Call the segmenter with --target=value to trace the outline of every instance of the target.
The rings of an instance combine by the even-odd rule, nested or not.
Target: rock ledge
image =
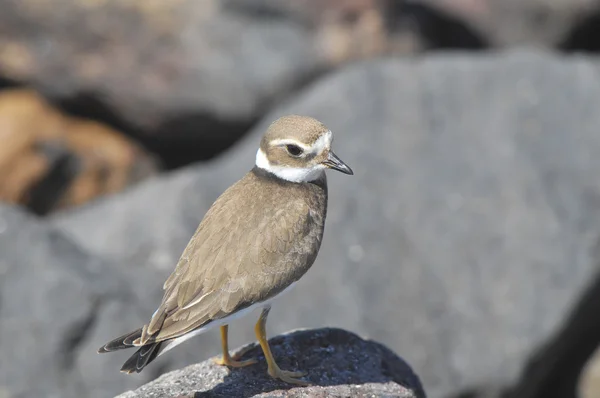
[[[260,363],[241,369],[230,369],[217,365],[210,359],[201,363],[168,373],[134,391],[124,393],[117,398],[136,398],[141,397],[168,398],[231,397],[298,397],[302,396],[319,397],[377,397],[426,398],[418,377],[404,361],[383,345],[369,340],[364,340],[352,333],[339,329],[326,328],[322,329],[297,331],[275,337],[270,342],[273,353],[282,369],[293,370],[303,370],[308,372],[306,378],[314,385],[307,387],[291,386],[272,379],[267,374],[265,361],[260,348],[256,344],[243,357],[258,357]]]

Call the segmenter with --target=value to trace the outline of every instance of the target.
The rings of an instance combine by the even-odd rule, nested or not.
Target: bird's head
[[[313,118],[305,116],[291,115],[279,118],[270,125],[263,137],[256,156],[256,166],[269,172],[282,179],[293,182],[304,182],[313,181],[319,178],[327,168],[336,170],[346,174],[352,175],[353,171],[339,158],[335,154],[331,148],[333,137],[332,133],[324,124]]]

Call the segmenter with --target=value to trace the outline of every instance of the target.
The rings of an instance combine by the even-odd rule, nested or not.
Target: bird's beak
[[[334,152],[330,150],[328,154],[328,158],[322,163],[327,167],[341,172],[349,175],[353,175],[352,169],[341,160]]]

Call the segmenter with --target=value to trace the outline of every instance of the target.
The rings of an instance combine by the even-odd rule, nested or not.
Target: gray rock
[[[586,284],[598,275],[594,248],[600,240],[600,136],[598,65],[593,59],[576,57],[565,59],[539,53],[513,52],[474,58],[461,55],[442,55],[415,60],[382,60],[351,67],[322,80],[292,102],[269,114],[246,139],[221,159],[204,167],[191,168],[147,183],[127,193],[54,219],[55,224],[90,251],[136,269],[166,277],[210,203],[251,166],[261,132],[275,117],[288,113],[310,114],[322,120],[335,132],[334,150],[356,171],[353,177],[330,173],[330,207],[323,245],[315,265],[294,290],[274,305],[269,322],[271,335],[299,327],[334,326],[356,331],[384,343],[410,361],[432,397],[455,396],[474,387],[495,391],[515,383],[531,355],[560,327]],[[217,333],[208,333],[158,359],[180,364],[219,353]],[[252,326],[255,316],[232,325],[234,339],[253,340]],[[161,298],[160,286],[146,286],[132,279],[131,288],[153,290],[146,317]]]
[[[22,64],[17,62],[14,51],[3,52],[1,65],[5,75],[31,79],[44,85],[49,92],[67,96],[93,90],[106,97],[126,118],[144,126],[155,126],[167,116],[196,109],[208,111],[216,117],[235,119],[253,118],[261,102],[310,73],[321,63],[307,31],[300,26],[294,26],[279,20],[267,25],[234,11],[230,12],[216,1],[181,1],[152,5],[136,1],[128,5],[105,3],[91,4],[75,0],[56,1],[50,9],[36,3],[7,0],[2,3],[5,9],[1,19],[9,34],[2,39],[7,46],[20,51]],[[244,41],[234,40],[243,31]],[[36,24],[41,19],[47,22],[43,25]]]
[[[36,396],[70,398],[111,396],[154,379],[160,373],[159,369],[134,377],[126,377],[118,372],[123,360],[118,356],[101,356],[96,354],[96,348],[115,333],[135,328],[142,324],[154,304],[143,286],[157,286],[163,282],[162,276],[152,273],[137,275],[126,267],[120,268],[100,257],[87,253],[60,231],[16,207],[0,204],[0,353],[0,397]],[[130,289],[132,279],[136,281],[136,289]]]
[[[357,181],[331,177],[331,201],[328,228],[336,237],[323,244],[320,281],[344,281],[339,289],[347,288],[356,296],[348,308],[358,309],[361,319],[350,327],[385,343],[407,358],[422,378],[430,396],[451,396],[477,386],[494,389],[516,383],[528,360],[558,331],[590,281],[598,277],[597,247],[599,240],[600,138],[596,132],[600,116],[595,110],[600,100],[600,89],[594,84],[600,66],[591,58],[562,59],[540,53],[513,52],[479,59],[448,55],[432,57],[413,63],[390,60],[349,69],[325,81],[292,104],[267,116],[267,120],[289,112],[314,115],[336,131],[336,152],[354,168]],[[355,315],[341,314],[345,297],[319,302],[338,303],[336,320],[344,327]],[[344,266],[332,266],[343,252],[347,255]],[[410,326],[396,320],[411,319]]]
[[[54,229],[25,214],[16,208],[0,205],[0,299],[0,390],[7,397],[31,396],[60,397],[89,397],[88,370],[77,367],[77,356],[82,355],[91,356],[94,352],[80,352],[96,324],[103,321],[100,314],[104,305],[119,305],[124,313],[135,318],[136,307],[122,303],[132,301],[126,283],[130,278],[121,277],[117,270],[98,257],[89,255]],[[113,390],[125,389],[132,384],[122,383],[112,377]],[[101,370],[95,377],[102,379]]]
[[[309,396],[330,397],[374,397],[425,398],[425,394],[418,378],[404,361],[383,345],[362,339],[356,335],[340,329],[301,330],[270,339],[270,345],[278,363],[282,369],[298,369],[309,372],[304,379],[311,382],[312,386],[306,387],[292,386],[268,377],[266,365],[260,346],[256,345],[244,354],[244,358],[259,357],[260,364],[233,370],[217,365],[211,360],[166,374],[135,391],[125,393],[119,398],[192,396],[197,397],[295,397]]]
[[[125,123],[127,129],[147,133],[141,137],[149,147],[159,152],[170,142],[168,150],[178,148],[186,160],[210,157],[234,141],[257,116],[265,104],[288,91],[325,65],[325,61],[312,41],[310,31],[299,25],[280,19],[268,24],[262,23],[260,18],[229,11],[216,0],[192,1],[186,0],[150,4],[144,0],[127,3],[92,3],[75,0],[59,0],[49,8],[34,1],[5,0],[0,22],[7,33],[0,41],[0,74],[13,79],[29,82],[54,99],[71,101],[76,109],[88,112],[100,109],[101,116]],[[190,153],[189,147],[192,143],[196,148],[195,154]],[[168,157],[167,164],[172,165],[176,160]]]

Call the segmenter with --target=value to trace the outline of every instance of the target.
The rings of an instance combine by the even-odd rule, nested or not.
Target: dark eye
[[[285,146],[289,154],[293,156],[300,156],[303,152],[303,151],[299,146],[291,144]]]

